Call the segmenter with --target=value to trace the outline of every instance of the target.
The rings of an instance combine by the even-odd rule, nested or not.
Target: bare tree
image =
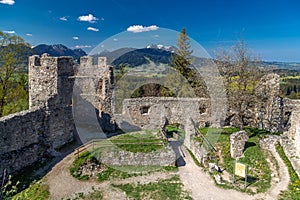
[[[230,50],[226,50],[222,49],[216,53],[217,63],[220,70],[224,78],[228,100],[229,105],[228,107],[229,109],[227,121],[230,121],[231,124],[238,127],[242,130],[246,125],[250,125],[253,118],[255,114],[254,109],[256,101],[255,92],[256,86],[259,81],[266,71],[260,66],[260,60],[253,56],[253,55],[247,47],[244,39],[239,39],[235,44]]]

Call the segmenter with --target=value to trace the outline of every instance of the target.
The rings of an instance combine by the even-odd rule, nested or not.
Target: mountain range
[[[117,68],[121,64],[125,64],[130,67],[134,67],[139,66],[145,64],[149,64],[150,60],[156,64],[167,64],[170,62],[172,53],[176,52],[176,47],[170,46],[165,46],[158,44],[151,44],[144,48],[139,49],[131,48],[121,48],[110,52],[106,50],[94,56],[95,57],[100,56],[104,56],[108,58],[110,64],[111,64]],[[41,55],[47,53],[53,56],[71,56],[79,62],[80,57],[88,55],[85,51],[81,49],[71,49],[61,44],[48,45],[44,44],[40,44],[32,48],[24,47],[28,49],[26,56],[27,57],[31,55]],[[261,63],[263,67],[269,68],[276,72],[284,72],[288,71],[293,72],[300,72],[300,63],[294,62],[276,62],[264,61]]]
[[[70,49],[67,47],[61,44],[49,45],[44,44],[40,44],[32,48],[32,54],[43,55],[41,54],[47,53],[52,56],[72,56],[74,59],[78,61],[80,58],[80,57],[88,55],[86,53],[86,52],[81,49]]]

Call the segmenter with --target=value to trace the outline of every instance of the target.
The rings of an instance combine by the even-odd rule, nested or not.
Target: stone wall
[[[72,96],[74,81],[74,63],[72,57],[52,57],[44,53],[41,57],[37,56],[31,56],[29,59],[29,104],[30,108],[34,107],[38,107],[47,113],[47,123],[43,125],[48,127],[49,131],[47,132],[49,140],[52,141],[52,147],[55,148],[59,147],[73,140],[73,135],[74,125],[71,105],[72,103]]]
[[[230,135],[230,149],[231,157],[235,159],[242,157],[243,157],[246,143],[249,138],[246,132],[244,131],[238,131],[240,132],[236,132]]]
[[[283,130],[282,121],[282,108],[283,110],[282,98],[279,97],[280,87],[280,76],[276,74],[272,73],[263,77],[257,85],[255,93],[255,106],[252,111],[254,114],[254,118],[250,124],[251,126],[256,127],[267,130],[273,132],[279,132]]]
[[[91,118],[96,118],[93,116],[89,116],[90,112],[97,114],[97,120],[100,124],[102,130],[105,131],[114,132],[116,127],[113,117],[112,108],[112,96],[114,84],[113,69],[111,65],[107,65],[107,59],[104,57],[99,57],[95,65],[93,57],[85,56],[80,58],[80,65],[76,67],[76,72],[75,89],[73,95],[75,103],[73,108],[76,114],[75,118],[77,124],[88,124],[89,120],[92,121],[96,120]]]
[[[120,149],[115,149],[115,148],[104,153],[101,157],[101,161],[106,164],[124,166],[130,165],[139,166],[175,166],[176,156],[173,150],[168,146],[167,148],[148,153],[134,153],[127,151],[123,151]]]
[[[285,153],[291,162],[295,170],[298,174],[299,177],[300,175],[300,100],[293,100],[287,99],[286,102],[286,107],[289,109],[286,109],[286,116],[289,116],[289,120],[287,122],[286,126],[287,128],[283,135],[282,140],[281,138],[281,143],[285,152]]]
[[[193,134],[193,126],[202,127],[212,125],[210,99],[204,98],[165,98],[153,97],[130,99],[124,99],[121,114],[114,114],[113,98],[114,80],[112,66],[107,65],[106,58],[99,58],[96,65],[92,57],[81,57],[80,65],[75,66],[72,57],[51,57],[45,54],[40,57],[32,55],[29,59],[29,110],[5,117],[0,119],[0,159],[0,177],[4,168],[10,172],[14,172],[38,160],[50,150],[61,146],[73,140],[74,122],[72,108],[79,123],[87,123],[100,124],[103,131],[114,131],[116,127],[133,130],[140,129],[160,129],[162,125],[162,119],[165,119],[167,124],[182,124],[189,134],[185,141],[199,160],[203,159],[204,150],[197,147],[193,140],[188,140]],[[298,155],[300,154],[300,129],[299,125],[300,113],[300,101],[291,100],[279,97],[279,75],[271,74],[262,78],[256,93],[257,98],[254,105],[249,111],[248,125],[272,131],[284,131],[287,138],[293,141]],[[234,117],[229,123],[235,125]],[[97,116],[89,116],[90,112]],[[89,119],[92,117],[94,121]]]
[[[159,129],[161,125],[161,119],[166,118],[168,124],[176,124],[176,123],[184,125],[187,119],[192,119],[197,125],[204,126],[210,121],[209,114],[209,99],[199,98],[187,98],[157,97],[146,97],[144,98],[125,99],[123,102],[123,109],[122,114],[117,116],[116,120],[120,128],[128,129],[130,125],[138,127],[138,128],[154,130]]]
[[[45,126],[45,121],[47,121],[46,113],[42,110],[38,108],[33,109],[15,114],[10,115],[0,118],[0,130],[1,134],[0,141],[0,168],[1,176],[5,168],[8,173],[16,172],[24,167],[33,163],[43,157],[49,148],[51,141],[47,141],[49,130],[47,126]]]
[[[193,139],[192,139],[190,143],[190,148],[189,148],[190,150],[194,155],[199,162],[205,165],[208,158],[208,152],[209,152],[205,147],[204,145],[199,144],[199,142],[198,142]]]
[[[74,63],[72,57],[51,57],[46,54],[40,56],[30,56],[29,61],[29,110],[17,113],[0,118],[0,131],[1,135],[0,140],[0,176],[2,176],[3,170],[6,169],[8,173],[14,173],[23,168],[39,160],[50,153],[54,149],[59,147],[73,140],[74,123],[73,120],[71,103],[74,79]]]

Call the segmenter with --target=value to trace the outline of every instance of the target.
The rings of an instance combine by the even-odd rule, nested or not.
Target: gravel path
[[[75,157],[74,152],[66,157],[60,162],[54,166],[50,172],[46,176],[45,182],[49,186],[49,190],[51,195],[50,199],[56,200],[61,199],[71,198],[75,196],[75,194],[82,193],[86,194],[92,191],[92,188],[99,189],[103,192],[104,199],[115,200],[127,199],[125,193],[122,191],[109,185],[112,183],[120,184],[140,182],[142,184],[146,184],[150,182],[155,182],[161,179],[165,179],[170,177],[177,173],[168,173],[158,172],[145,176],[139,176],[130,178],[123,180],[116,180],[100,183],[95,180],[87,181],[80,181],[72,177],[69,172],[70,167]],[[281,180],[277,183],[272,185],[271,189],[267,193],[255,195],[253,196],[233,190],[227,190],[217,187],[209,175],[205,173],[195,164],[190,155],[185,149],[183,149],[185,156],[186,165],[179,168],[179,172],[178,172],[186,190],[190,191],[193,199],[198,200],[247,200],[264,199],[271,200],[276,199],[281,190],[285,190],[287,188],[289,181],[289,176],[287,168],[282,160],[274,148],[272,152],[278,163],[279,167],[279,174]]]
[[[95,186],[100,185],[93,181],[84,182],[86,181],[80,181],[76,179],[71,176],[69,170],[75,157],[74,153],[73,153],[68,156],[63,159],[63,160],[53,167],[51,171],[47,175],[45,181],[46,179],[46,184],[49,186],[50,198],[51,199],[55,200],[69,197],[73,197],[76,193],[82,192],[86,194],[87,193],[92,190],[93,187],[98,188]]]
[[[122,191],[109,185],[112,183],[116,184],[137,183],[146,184],[151,182],[155,182],[159,180],[164,179],[170,178],[177,173],[172,173],[156,172],[146,175],[128,178],[123,180],[116,180],[108,181],[101,183],[97,182],[97,180],[84,181],[80,181],[71,176],[69,170],[75,157],[74,152],[66,157],[59,163],[53,167],[53,169],[47,175],[45,181],[49,187],[50,197],[51,200],[64,199],[75,197],[75,194],[82,193],[87,194],[93,190],[93,188],[101,190],[103,193],[103,199],[112,200],[118,200],[127,199],[126,194]]]
[[[277,183],[273,185],[267,193],[259,194],[253,196],[233,190],[227,190],[217,187],[214,183],[210,176],[202,171],[194,162],[190,155],[185,149],[183,150],[186,156],[185,158],[186,162],[186,166],[179,168],[179,172],[181,179],[187,190],[191,192],[193,199],[198,200],[253,200],[257,199],[272,200],[276,199],[279,194],[281,190],[286,190],[289,183],[289,176],[287,168],[275,149],[271,151],[277,161],[279,166],[280,176],[281,180]]]
[[[208,174],[204,173],[194,162],[189,153],[184,149],[186,164],[184,167],[180,167],[179,170],[180,177],[187,190],[191,192],[193,199],[198,200],[236,200],[234,199],[240,200],[240,199],[244,200],[253,199],[249,195],[233,190],[227,190],[220,188],[215,185],[213,181]]]
[[[279,168],[279,172],[280,180],[279,182],[272,185],[267,195],[261,194],[257,195],[257,197],[262,198],[266,200],[270,200],[277,199],[278,196],[282,190],[286,190],[288,187],[289,181],[290,179],[288,169],[274,147],[271,151],[273,155],[277,161]]]

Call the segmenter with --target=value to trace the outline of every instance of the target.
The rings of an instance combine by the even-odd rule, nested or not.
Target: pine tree
[[[191,46],[190,45],[190,39],[187,34],[185,28],[182,28],[182,29],[179,35],[177,43],[177,49],[175,52],[175,54],[172,54],[171,65],[173,67],[181,74],[185,77],[187,78],[189,70],[188,71],[188,66],[192,64],[192,60],[191,56],[193,52],[193,50],[190,50]]]

